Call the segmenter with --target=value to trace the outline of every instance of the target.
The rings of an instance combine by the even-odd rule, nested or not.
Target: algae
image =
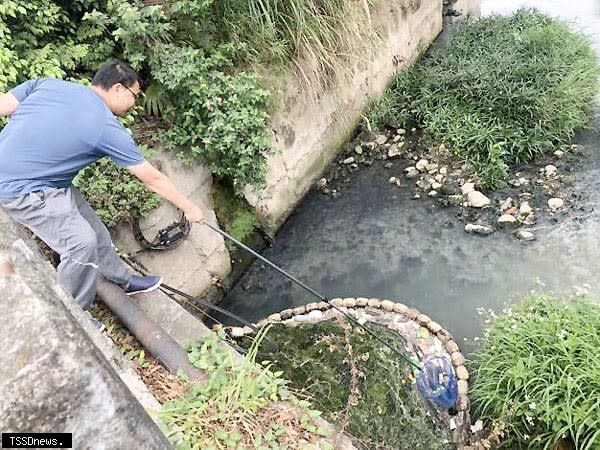
[[[261,349],[259,359],[273,362],[273,370],[282,371],[292,387],[299,390],[310,398],[314,407],[322,411],[325,418],[340,427],[360,441],[368,449],[427,449],[432,450],[453,448],[448,438],[436,424],[424,399],[420,397],[414,384],[414,377],[410,366],[387,347],[373,339],[359,327],[354,327],[344,321],[329,321],[316,324],[304,324],[294,327],[275,324],[269,332],[269,338],[278,345],[278,350],[266,345]],[[377,324],[367,324],[369,328],[393,346],[402,349],[405,344],[400,336]],[[248,346],[249,342],[242,342],[242,346]]]

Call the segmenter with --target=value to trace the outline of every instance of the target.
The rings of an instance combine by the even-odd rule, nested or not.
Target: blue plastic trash
[[[421,369],[417,375],[416,380],[418,389],[420,393],[441,408],[448,409],[454,408],[458,398],[458,390],[456,376],[451,362],[447,356],[443,355],[430,355],[423,361]]]

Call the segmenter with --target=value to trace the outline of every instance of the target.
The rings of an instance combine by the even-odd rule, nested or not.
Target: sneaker
[[[90,319],[95,328],[97,328],[100,333],[104,331],[106,328],[103,322],[95,318],[92,318]]]
[[[125,289],[126,295],[131,295],[148,292],[152,291],[156,289],[161,285],[162,281],[162,277],[158,276],[144,276],[132,275]]]

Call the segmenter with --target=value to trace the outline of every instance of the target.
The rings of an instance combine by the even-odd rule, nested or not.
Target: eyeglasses
[[[139,98],[143,97],[144,93],[140,90],[137,94],[124,84],[122,83],[118,83],[120,84],[133,95],[135,100],[136,100]]]

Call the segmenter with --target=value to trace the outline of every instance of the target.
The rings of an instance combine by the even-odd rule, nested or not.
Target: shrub
[[[161,203],[158,196],[146,188],[144,184],[124,168],[119,167],[108,158],[104,158],[85,168],[75,178],[74,183],[95,210],[98,215],[108,227],[112,227],[123,221],[128,221],[135,217],[145,217]]]
[[[282,372],[272,372],[269,364],[258,365],[255,361],[258,345],[267,331],[263,329],[257,337],[257,342],[244,358],[235,358],[232,351],[214,334],[205,335],[201,341],[190,346],[189,355],[191,363],[208,374],[208,380],[197,383],[192,390],[181,399],[165,404],[158,414],[168,438],[179,449],[277,449],[313,447],[308,443],[327,435],[327,431],[315,424],[314,419],[320,415],[319,411],[307,409],[309,402],[299,399],[287,387],[287,381],[281,378]],[[272,402],[288,401],[283,409]],[[333,449],[326,441],[318,448]]]
[[[600,359],[597,352],[600,347],[600,307],[598,303],[583,298],[562,302],[548,295],[532,294],[493,321],[482,347],[476,354],[476,380],[472,390],[472,398],[482,418],[499,420],[506,424],[507,438],[504,443],[507,448],[526,447],[537,449],[553,448],[562,438],[570,439],[578,450],[600,448]]]
[[[493,186],[505,176],[508,165],[530,160],[551,149],[556,144],[572,136],[576,129],[585,126],[589,119],[598,89],[598,62],[588,38],[572,31],[566,22],[551,18],[533,10],[520,10],[510,17],[494,16],[460,24],[451,42],[437,50],[413,69],[399,75],[392,85],[384,100],[384,106],[390,113],[385,118],[388,122],[397,119],[398,112],[409,111],[423,127],[430,138],[450,145],[459,157],[473,164],[485,185]],[[379,118],[376,122],[380,124],[385,121]]]
[[[166,149],[177,149],[178,155],[184,162],[203,161],[214,174],[233,185],[239,195],[247,184],[257,187],[263,185],[266,169],[266,156],[272,152],[270,135],[267,128],[269,92],[260,87],[258,78],[242,69],[246,54],[244,44],[227,42],[223,35],[224,31],[218,15],[213,14],[217,5],[211,0],[200,2],[181,0],[166,3],[162,6],[145,6],[138,1],[109,0],[105,11],[96,11],[86,16],[88,21],[103,27],[108,39],[117,42],[114,50],[147,76],[149,83],[146,110],[167,120],[170,128],[161,136]]]

